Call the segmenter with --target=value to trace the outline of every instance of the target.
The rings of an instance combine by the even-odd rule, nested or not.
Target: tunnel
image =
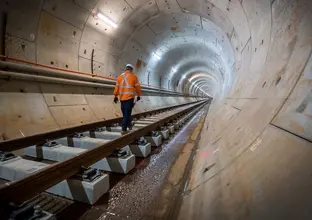
[[[125,64],[132,64],[143,90],[142,100],[135,105],[134,113],[138,113],[203,100],[210,100],[209,108],[205,112],[193,150],[194,157],[190,159],[183,175],[184,192],[177,190],[175,198],[159,199],[159,206],[166,210],[171,207],[169,214],[148,217],[151,219],[273,219],[312,219],[312,172],[310,168],[312,162],[312,1],[307,0],[111,0],[0,0],[0,142],[2,142],[114,118],[122,116],[119,105],[113,103],[113,90],[116,78],[125,70]]]

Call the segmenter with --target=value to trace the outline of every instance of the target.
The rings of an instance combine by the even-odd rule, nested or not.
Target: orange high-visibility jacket
[[[114,96],[120,96],[120,100],[126,100],[130,99],[135,98],[135,91],[139,97],[140,96],[142,95],[141,87],[138,80],[137,76],[129,71],[125,71],[127,72],[122,73],[117,79],[116,85],[114,91]]]

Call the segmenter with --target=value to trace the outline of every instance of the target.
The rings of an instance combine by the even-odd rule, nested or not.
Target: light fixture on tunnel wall
[[[114,28],[117,28],[118,26],[118,25],[106,16],[103,14],[99,12],[98,11],[97,15],[99,18],[109,25]]]
[[[154,53],[153,52],[153,57],[157,60],[161,60],[161,58],[158,54]]]
[[[172,66],[172,71],[173,73],[177,72],[177,69],[173,67]]]

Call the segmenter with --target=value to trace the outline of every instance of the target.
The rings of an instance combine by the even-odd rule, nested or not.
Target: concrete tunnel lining
[[[94,50],[92,71],[102,76],[117,77],[128,62],[138,64],[137,73],[142,83],[148,84],[188,94],[201,95],[202,90],[213,96],[214,100],[208,113],[189,180],[188,193],[183,199],[179,219],[227,218],[234,216],[239,219],[259,219],[288,219],[292,217],[307,219],[312,215],[309,211],[303,211],[311,202],[311,191],[307,187],[311,182],[306,170],[311,164],[312,122],[311,118],[312,26],[312,2],[303,0],[261,0],[198,0],[194,1],[182,0],[134,0],[66,1],[60,0],[38,1],[32,0],[26,5],[17,0],[0,2],[2,12],[7,14],[5,37],[5,55],[62,68],[91,72],[91,55]],[[121,115],[119,108],[111,103],[111,90],[90,87],[64,86],[55,84],[0,79],[0,132],[2,139],[19,137],[114,117]],[[138,112],[196,100],[192,97],[160,96],[145,94],[140,105],[134,111]],[[118,24],[116,30],[94,15],[96,9]],[[210,171],[203,174],[203,169],[217,163]],[[296,161],[289,165],[292,155],[296,156]],[[299,189],[296,196],[290,187]],[[283,195],[291,198],[289,202]]]

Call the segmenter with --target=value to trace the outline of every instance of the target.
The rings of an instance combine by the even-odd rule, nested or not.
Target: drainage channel
[[[0,164],[0,178],[10,181],[0,185],[0,198],[1,206],[0,215],[13,219],[19,219],[22,215],[24,219],[52,219],[73,201],[84,203],[92,205],[108,192],[110,187],[110,173],[128,174],[136,166],[136,158],[144,158],[148,157],[152,149],[161,146],[162,142],[182,127],[184,123],[205,105],[208,101],[201,101],[195,103],[163,109],[158,112],[145,113],[144,117],[137,117],[132,131],[124,136],[119,135],[121,129],[115,122],[101,127],[94,127],[85,131],[75,132],[74,135],[57,138],[50,142],[32,138],[43,143],[25,147],[11,144],[12,149],[24,149],[25,157],[18,157],[7,151],[1,153]],[[50,207],[52,202],[47,202],[48,200],[57,201],[57,197],[61,199],[57,206]],[[9,148],[0,144],[0,148]],[[27,144],[32,143],[28,139]],[[44,191],[49,193],[40,193]]]

